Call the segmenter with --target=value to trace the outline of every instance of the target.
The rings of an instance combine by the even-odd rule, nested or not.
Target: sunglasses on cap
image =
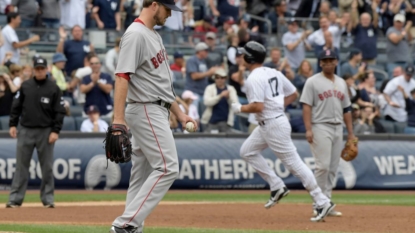
[[[216,76],[215,75],[215,79],[226,79],[228,77]]]

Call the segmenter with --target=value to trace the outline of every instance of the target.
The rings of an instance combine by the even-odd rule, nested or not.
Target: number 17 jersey
[[[245,84],[246,88],[246,95],[249,103],[260,102],[264,104],[264,108],[263,111],[255,114],[257,121],[261,121],[274,118],[284,113],[285,109],[284,102],[284,98],[296,92],[296,88],[281,72],[271,68],[265,67],[258,67],[251,72],[247,79]]]

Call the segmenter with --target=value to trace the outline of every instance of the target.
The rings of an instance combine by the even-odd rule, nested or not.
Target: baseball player
[[[250,74],[245,84],[247,97],[249,104],[243,105],[236,103],[232,103],[232,108],[235,113],[243,112],[248,113],[255,113],[259,127],[255,128],[248,138],[243,144],[240,150],[241,157],[250,164],[263,179],[270,185],[271,195],[269,201],[264,205],[267,209],[273,206],[284,197],[288,195],[289,191],[283,182],[268,165],[266,161],[260,152],[268,147],[272,150],[290,172],[300,180],[318,206],[318,215],[312,218],[311,221],[316,222],[322,221],[326,216],[335,206],[322,192],[318,186],[312,172],[300,158],[291,139],[291,127],[289,122],[284,113],[285,107],[294,101],[297,97],[296,89],[286,77],[280,72],[275,69],[264,67],[263,63],[266,57],[266,49],[260,44],[251,40],[245,45],[243,50],[246,67],[250,70]]]
[[[126,199],[126,207],[124,213],[115,219],[110,233],[142,233],[142,224],[145,219],[158,204],[178,176],[179,168],[176,148],[174,140],[169,124],[169,109],[184,126],[188,122],[192,122],[197,130],[197,123],[191,118],[183,113],[175,101],[176,97],[172,85],[173,75],[169,67],[168,57],[160,35],[152,28],[157,25],[163,26],[167,19],[171,14],[171,10],[178,11],[183,11],[175,6],[174,0],[144,0],[140,16],[128,27],[121,40],[119,58],[115,73],[116,77],[114,101],[114,118],[113,125],[128,125],[132,135],[132,149],[134,154],[131,159],[132,164],[130,181]],[[128,105],[125,110],[126,98]]]
[[[315,159],[315,164],[316,168],[314,174],[320,188],[327,197],[331,198],[332,189],[335,185],[334,181],[338,169],[343,142],[343,120],[346,125],[348,133],[348,139],[354,139],[351,112],[351,105],[346,82],[335,74],[335,68],[338,63],[337,57],[333,50],[323,50],[319,56],[322,71],[307,79],[300,100],[303,105],[303,118],[306,130],[306,137],[310,145],[312,153]],[[333,210],[327,215],[332,216],[341,216],[341,213]],[[315,210],[313,214],[318,214]]]

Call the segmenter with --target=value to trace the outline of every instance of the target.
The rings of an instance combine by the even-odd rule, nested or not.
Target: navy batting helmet
[[[252,64],[257,63],[261,64],[265,61],[267,54],[265,47],[259,43],[254,41],[248,41],[250,42],[246,43],[243,49],[244,57],[244,59],[247,63]]]

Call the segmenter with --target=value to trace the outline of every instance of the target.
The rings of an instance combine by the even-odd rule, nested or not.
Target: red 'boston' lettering
[[[161,54],[161,51],[157,53],[157,59],[159,63],[162,63],[163,62],[163,58]]]
[[[328,96],[331,97],[332,97],[332,91],[330,90],[328,90]]]
[[[334,90],[327,90],[322,93],[318,94],[318,98],[321,100],[327,99],[331,97],[333,97],[337,98],[342,101],[343,101],[345,95],[340,91]]]
[[[324,98],[322,94],[318,94],[320,100],[324,100]]]
[[[329,97],[327,92],[325,92],[323,93],[324,97],[324,98],[328,98]]]
[[[152,59],[151,57],[151,61],[153,64],[155,69],[157,69],[159,67],[159,63],[158,63],[156,58],[154,56]]]

